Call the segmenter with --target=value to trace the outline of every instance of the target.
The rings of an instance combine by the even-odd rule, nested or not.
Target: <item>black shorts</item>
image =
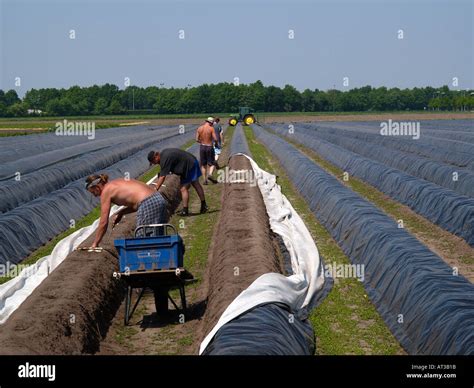
[[[201,167],[204,166],[208,165],[210,166],[215,165],[215,154],[213,146],[201,145],[200,146],[200,163]]]

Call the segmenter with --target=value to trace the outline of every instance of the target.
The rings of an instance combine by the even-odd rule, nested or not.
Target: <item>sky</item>
[[[474,0],[450,0],[348,1],[261,0],[179,1],[142,0],[132,1],[93,0],[0,0],[0,90],[16,89],[20,96],[31,88],[83,86],[112,83],[124,88],[128,79],[131,85],[175,87],[196,86],[205,83],[230,82],[250,83],[260,80],[266,85],[283,86],[290,83],[300,90],[317,88],[323,90],[333,88],[344,90],[365,85],[393,87],[449,86],[453,89],[474,89]]]

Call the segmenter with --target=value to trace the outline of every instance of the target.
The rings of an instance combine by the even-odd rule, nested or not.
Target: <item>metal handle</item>
[[[153,228],[154,230],[155,236],[157,228],[163,227],[164,229],[164,235],[168,235],[167,230],[167,228],[171,228],[173,230],[174,234],[177,234],[177,231],[174,225],[166,223],[167,224],[155,224],[141,225],[137,226],[134,232],[134,235],[137,236],[137,232],[142,229],[143,229],[144,235],[146,234],[146,229],[149,228]]]

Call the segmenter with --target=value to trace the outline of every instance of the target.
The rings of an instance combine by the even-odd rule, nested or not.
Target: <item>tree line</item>
[[[291,85],[287,85],[282,88],[274,86],[264,86],[260,80],[251,84],[235,85],[231,83],[205,84],[196,87],[176,88],[168,88],[153,86],[144,88],[132,86],[122,89],[113,84],[97,85],[86,87],[73,86],[67,89],[48,88],[28,90],[21,100],[15,90],[0,91],[0,117],[21,117],[31,115],[62,116],[139,114],[200,114],[220,112],[237,112],[239,106],[251,106],[255,111],[272,112],[326,112],[432,110],[456,110],[466,111],[474,109],[474,92],[466,90],[454,91],[445,86],[439,88],[427,87],[406,89],[366,86],[345,91],[333,89],[325,91],[307,89],[301,92]]]

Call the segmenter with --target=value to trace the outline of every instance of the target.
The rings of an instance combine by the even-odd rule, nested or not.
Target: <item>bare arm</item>
[[[196,142],[200,142],[200,136],[199,127],[196,131],[196,136],[195,138]]]
[[[99,224],[94,242],[93,241],[92,247],[97,247],[100,243],[108,228],[109,216],[111,205],[111,200],[110,195],[107,191],[103,191],[101,198],[101,214]]]
[[[154,182],[153,183],[153,184],[158,192],[159,189],[162,185],[165,180],[166,177],[165,176],[161,176]]]

